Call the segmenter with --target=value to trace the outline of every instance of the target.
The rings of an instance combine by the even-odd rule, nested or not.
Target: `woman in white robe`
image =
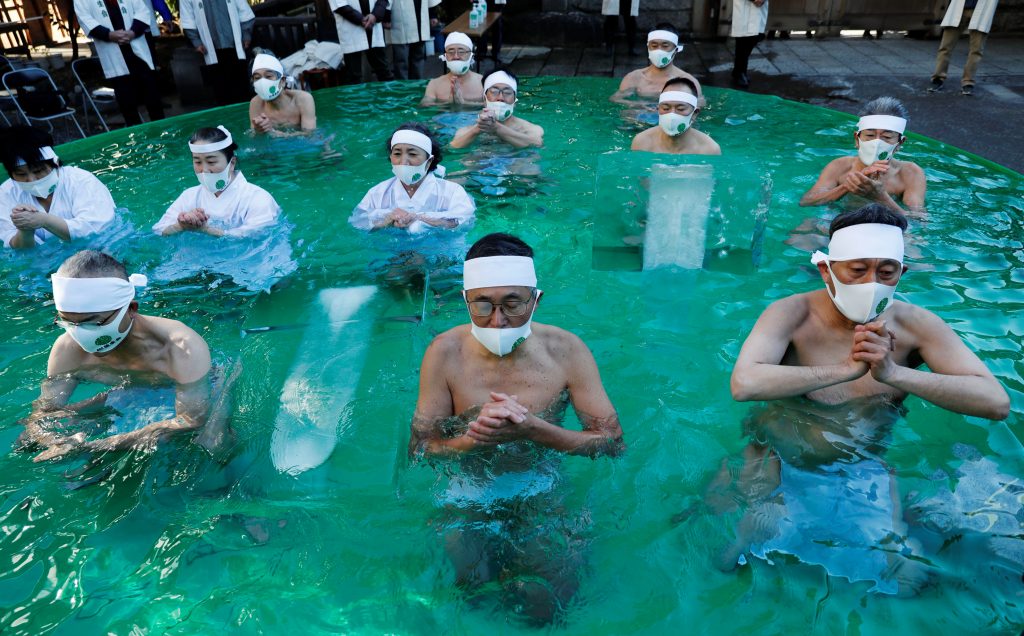
[[[16,126],[4,131],[0,144],[0,155],[10,178],[0,186],[0,238],[5,246],[15,248],[29,248],[56,237],[65,241],[96,235],[114,221],[115,205],[108,189],[91,172],[70,166],[62,166],[52,147],[52,137],[44,131],[24,126]]]
[[[475,203],[460,185],[446,180],[436,174],[441,158],[441,147],[426,127],[417,123],[406,123],[399,127],[389,140],[389,157],[395,176],[372,187],[354,210],[349,221],[356,229],[373,230],[391,227],[405,230],[411,234],[424,233],[432,228],[451,229],[468,226],[475,219]]]
[[[193,167],[200,184],[184,191],[171,205],[162,217],[153,227],[153,231],[162,235],[170,235],[185,231],[195,231],[217,236],[241,237],[277,223],[280,206],[266,190],[248,182],[237,168],[236,145],[227,129],[222,126],[215,129],[203,127],[194,133],[189,143],[193,159]]]
[[[747,75],[748,65],[750,56],[757,43],[763,36],[766,29],[768,13],[768,0],[733,0],[732,11],[731,35],[735,40],[735,60],[732,75],[734,83],[741,88],[749,87],[749,79]]]

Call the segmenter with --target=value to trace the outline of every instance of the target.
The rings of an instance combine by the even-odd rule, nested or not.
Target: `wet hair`
[[[534,254],[532,248],[516,236],[500,232],[486,235],[472,245],[467,254],[465,260],[471,260],[477,258],[496,256],[522,256],[532,258]]]
[[[662,23],[657,23],[651,31],[657,30],[661,30],[670,32],[679,37],[679,33],[677,29],[670,23],[664,22],[660,22]]]
[[[669,90],[670,86],[678,85],[682,85],[690,89],[690,92],[695,96],[699,95],[696,84],[690,79],[683,77],[677,77],[668,80],[664,85],[662,89],[662,92]]]
[[[881,96],[865,104],[859,115],[861,117],[872,115],[887,115],[901,118],[908,119],[908,115],[907,110],[899,99],[889,96]]]
[[[829,230],[829,237],[839,230],[848,227],[861,224],[881,224],[899,227],[902,231],[906,231],[908,224],[905,216],[881,204],[872,203],[855,210],[841,213],[832,220]]]
[[[424,134],[430,139],[432,160],[428,168],[428,172],[435,170],[442,160],[443,156],[442,147],[432,132],[422,123],[410,121],[402,124],[396,128],[394,132],[389,136],[386,143],[387,152],[390,156],[391,146],[391,139],[395,132],[402,130],[412,130]]]
[[[68,278],[119,278],[125,280],[129,279],[125,266],[120,262],[108,254],[93,250],[83,250],[73,255],[64,261],[57,270],[56,275]]]
[[[40,148],[53,145],[54,141],[51,135],[45,131],[25,125],[17,125],[0,131],[0,158],[9,176],[22,160],[28,166],[43,163],[48,163],[54,167],[59,167],[61,162],[50,159],[43,159]]]
[[[204,127],[196,130],[190,138],[188,143],[196,144],[204,142],[209,143],[217,142],[225,140],[227,136],[224,132],[217,128],[209,127]],[[222,152],[225,156],[228,163],[235,156],[235,152],[238,148],[237,144],[233,142],[231,145],[217,152]]]

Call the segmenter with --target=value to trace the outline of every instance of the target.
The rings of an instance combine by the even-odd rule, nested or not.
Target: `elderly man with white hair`
[[[446,63],[447,73],[430,81],[427,86],[421,105],[426,106],[437,104],[468,104],[479,105],[484,102],[482,76],[471,69],[474,58],[474,45],[468,36],[459,32],[452,32],[445,40],[444,52],[439,58]]]
[[[289,136],[297,134],[305,134],[316,128],[315,104],[312,95],[304,90],[286,88],[287,80],[282,63],[274,56],[260,53],[255,57],[252,67],[251,78],[255,95],[250,102],[249,114],[252,130],[258,134],[270,134],[274,136]],[[291,128],[290,133],[281,129],[283,128]]]
[[[457,131],[451,143],[452,148],[463,148],[469,146],[481,135],[512,144],[515,148],[538,147],[543,145],[544,128],[513,115],[515,105],[518,101],[518,81],[509,71],[494,71],[486,77],[483,84],[485,105],[476,122]]]

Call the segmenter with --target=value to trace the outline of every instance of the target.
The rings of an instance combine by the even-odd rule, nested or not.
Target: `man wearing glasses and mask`
[[[508,71],[494,71],[486,77],[483,82],[485,105],[476,122],[457,131],[451,143],[452,148],[464,148],[470,145],[481,135],[506,142],[517,148],[538,147],[543,145],[543,128],[513,115],[514,107],[517,102],[518,86],[516,78]]]
[[[146,277],[136,274],[129,276],[122,264],[108,255],[88,250],[77,253],[65,261],[52,277],[57,323],[65,332],[53,344],[48,361],[47,376],[25,426],[23,441],[45,447],[34,461],[53,459],[80,451],[98,452],[150,447],[166,436],[204,428],[210,413],[211,355],[203,337],[179,321],[139,314],[134,288],[146,285]],[[108,435],[89,440],[84,432],[67,434],[68,425],[87,412],[108,407],[130,389],[143,386],[147,388],[174,387],[174,415],[127,431],[109,431]],[[110,385],[116,387],[76,402],[70,401],[77,386],[82,382]],[[217,432],[207,427],[198,440],[209,448]]]
[[[445,40],[444,53],[439,58],[445,62],[447,73],[430,81],[420,105],[427,106],[438,104],[470,104],[478,106],[484,103],[484,99],[481,75],[471,70],[473,59],[473,43],[467,35],[459,32],[452,32]]]

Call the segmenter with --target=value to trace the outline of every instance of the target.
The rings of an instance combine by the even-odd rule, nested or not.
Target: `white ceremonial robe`
[[[371,230],[375,221],[379,221],[396,208],[401,208],[411,213],[423,215],[438,219],[452,219],[461,226],[475,218],[475,203],[461,185],[437,177],[431,171],[424,179],[411,198],[396,177],[384,181],[370,189],[355,209],[348,222],[358,229]],[[426,231],[430,226],[420,221],[416,221],[407,228],[410,233],[418,233]]]
[[[59,167],[59,180],[48,212],[65,220],[72,240],[98,233],[114,220],[115,204],[107,187],[88,171],[72,166]],[[11,178],[0,185],[0,238],[6,246],[10,246],[10,242],[19,232],[10,219],[12,210],[17,205],[30,206],[40,210],[44,209],[40,201],[30,194],[24,192]],[[37,245],[56,236],[44,229],[34,231]]]
[[[339,7],[350,6],[361,13],[361,6],[359,0],[329,0],[329,5],[334,17],[343,54],[349,54],[364,51],[370,48],[379,48],[385,46],[384,31],[380,23],[375,24],[371,31],[372,41],[367,38],[366,30],[361,26],[353,24],[335,12]]]
[[[74,0],[74,8],[80,25],[87,34],[99,25],[113,31],[104,0]],[[118,43],[94,40],[94,44],[106,78],[120,77],[130,73]],[[129,31],[134,20],[150,25],[153,12],[142,0],[118,0],[125,26]],[[135,37],[130,44],[133,53],[153,69],[154,65],[146,37]]]
[[[180,25],[182,29],[196,29],[206,50],[204,59],[207,66],[218,62],[216,53],[203,4],[204,0],[181,0],[179,5],[180,19]],[[255,15],[246,0],[227,0],[227,7],[231,22],[231,29],[237,56],[239,60],[245,60],[246,56],[243,46],[240,23],[255,19]]]
[[[620,4],[621,0],[602,0],[602,15],[611,16],[616,16],[620,15]],[[639,0],[631,0],[630,15],[634,17],[638,16],[639,8]]]
[[[735,38],[755,36],[765,33],[768,15],[768,0],[760,8],[749,0],[733,0],[733,6],[731,29],[730,35]]]
[[[231,183],[217,196],[200,184],[184,191],[171,205],[162,217],[153,227],[153,231],[161,235],[167,227],[175,224],[180,213],[200,208],[207,214],[209,227],[222,230],[229,236],[243,236],[276,223],[280,212],[280,207],[271,195],[265,190],[247,181],[241,172],[237,172]]]
[[[979,0],[973,12],[968,28],[986,33],[990,31],[995,11],[999,0]],[[965,5],[965,0],[952,0],[945,14],[940,26],[944,28],[958,28],[960,24]]]
[[[413,0],[391,0],[390,4],[391,14],[391,27],[388,37],[388,44],[407,44],[430,41],[430,21],[428,9],[440,5],[442,0],[422,0],[420,7],[420,17],[417,31],[417,19],[415,13],[415,6]]]

